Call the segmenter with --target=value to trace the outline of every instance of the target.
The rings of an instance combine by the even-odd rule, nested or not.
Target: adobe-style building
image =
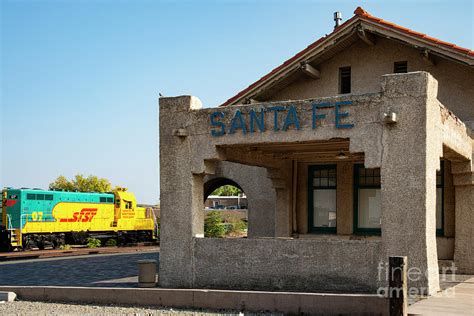
[[[390,256],[408,256],[409,267],[420,271],[419,277],[410,279],[409,286],[431,295],[439,290],[438,260],[453,260],[459,273],[474,273],[474,177],[473,170],[474,86],[474,52],[374,17],[358,7],[353,17],[218,107],[204,109],[197,97],[185,96],[160,99],[161,239],[159,282],[161,287],[309,291],[336,291],[373,292],[387,284],[382,269]],[[229,181],[237,183],[247,195],[249,215],[249,239],[223,239],[203,238],[203,204],[206,193]]]

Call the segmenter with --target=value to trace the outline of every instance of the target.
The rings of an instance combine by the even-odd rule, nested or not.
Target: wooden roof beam
[[[433,55],[430,53],[428,49],[424,49],[422,53],[422,57],[425,62],[430,65],[435,66],[435,63]]]
[[[357,29],[357,34],[360,39],[365,43],[370,46],[374,46],[376,41],[374,35],[366,31],[363,27],[359,25],[359,26]]]
[[[300,63],[300,68],[302,72],[311,78],[316,80],[319,79],[320,79],[321,75],[320,76],[320,71],[312,66],[306,61]]]

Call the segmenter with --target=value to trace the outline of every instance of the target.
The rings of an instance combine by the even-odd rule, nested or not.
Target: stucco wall
[[[369,46],[360,40],[344,51],[317,66],[321,74],[321,79],[315,81],[303,75],[296,81],[272,95],[266,101],[292,100],[339,95],[339,68],[350,66],[352,78],[352,93],[357,94],[380,91],[380,75],[393,73],[394,62],[401,61],[408,61],[408,72],[424,70],[431,73],[439,82],[438,99],[460,118],[470,126],[474,126],[474,90],[472,86],[474,79],[474,70],[460,64],[440,58],[435,57],[435,65],[430,64],[423,60],[419,50],[384,38],[378,38],[375,46]]]
[[[211,288],[255,290],[336,291],[365,292],[375,292],[379,285],[377,267],[381,257],[381,241],[319,240],[269,239],[223,239],[196,238],[194,250],[194,270],[195,286],[199,288]]]

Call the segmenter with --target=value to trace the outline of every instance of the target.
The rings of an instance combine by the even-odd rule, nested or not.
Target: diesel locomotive
[[[2,190],[0,233],[0,249],[4,251],[15,249],[44,248],[48,246],[55,248],[65,244],[73,244],[84,243],[87,238],[92,237],[102,240],[115,239],[121,244],[142,241],[152,241],[155,237],[155,226],[156,220],[152,210],[137,206],[134,194],[123,189],[118,189],[110,193],[88,193],[57,191],[51,191],[35,189],[15,189],[10,188]]]

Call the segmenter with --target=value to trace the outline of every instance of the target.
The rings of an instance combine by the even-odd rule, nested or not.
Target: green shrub
[[[230,226],[230,232],[236,233],[239,232],[246,232],[247,230],[247,222],[246,222],[242,220],[237,220],[239,221],[232,222]]]
[[[87,241],[87,247],[90,248],[97,248],[101,246],[101,241],[99,239],[93,238],[87,238],[86,243]]]
[[[209,212],[204,222],[204,231],[205,237],[207,237],[218,238],[223,237],[226,232],[226,230],[222,222],[221,214],[217,211],[212,211],[210,212]]]
[[[71,246],[67,244],[63,245],[60,245],[59,248],[61,250],[67,250],[71,249]]]
[[[117,240],[113,239],[108,239],[106,243],[105,242],[105,247],[117,247]]]

